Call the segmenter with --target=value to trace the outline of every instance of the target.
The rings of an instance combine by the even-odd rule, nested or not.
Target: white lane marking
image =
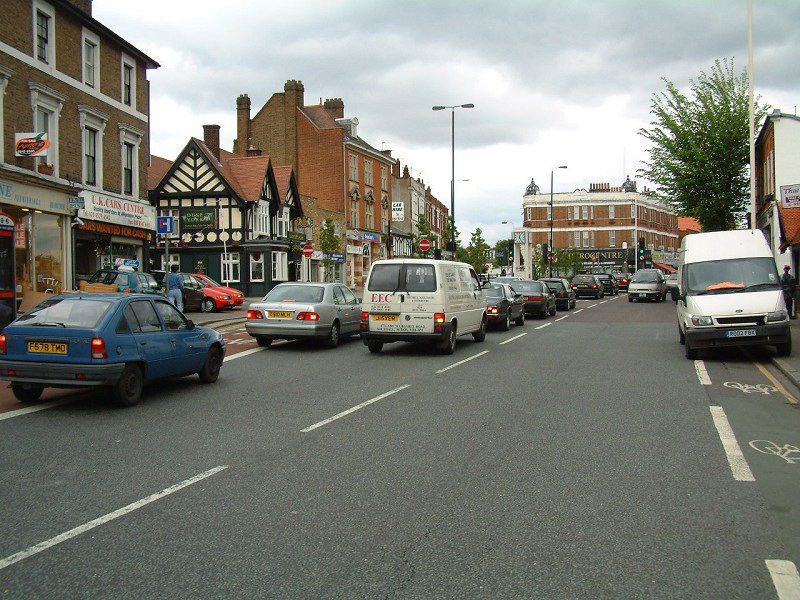
[[[575,314],[579,313],[584,309],[582,308],[580,309],[576,309],[573,314]]]
[[[537,330],[542,329],[553,324],[550,322],[548,322],[534,328]]]
[[[228,466],[219,466],[153,494],[145,498],[72,529],[50,539],[39,543],[15,554],[0,560],[0,570],[70,539],[140,508],[161,498],[176,492],[186,487],[228,468]]]
[[[54,401],[27,407],[0,414],[0,420],[8,419],[43,410],[63,405],[69,403],[74,402],[76,399],[71,397],[67,399]]]
[[[701,384],[706,385],[711,385],[712,383],[709,375],[703,361],[701,360],[695,360],[694,363],[695,369],[699,380]]]
[[[571,315],[567,314],[561,317],[556,319],[556,321],[560,321],[569,317]]]
[[[504,341],[499,343],[498,345],[503,345],[509,343],[526,335],[528,334],[526,333],[522,333],[520,334],[515,336]]]
[[[800,575],[796,566],[792,561],[786,560],[764,560],[769,571],[778,596],[779,600],[800,600]]]
[[[340,413],[301,430],[301,432],[306,433],[314,430],[336,420],[348,415],[369,405],[405,389],[411,386],[410,384],[406,384],[366,401]]]
[[[226,355],[224,362],[228,362],[228,361],[243,357],[259,352],[263,351],[267,348],[261,347],[257,347],[234,354],[230,355]]]
[[[586,307],[586,309],[589,309],[599,305],[599,301],[598,303],[592,304]]]
[[[740,481],[756,481],[736,439],[732,429],[722,407],[716,406],[711,406],[710,409],[715,426],[717,430],[733,475],[734,479]]]
[[[479,357],[488,353],[490,351],[486,350],[479,353],[463,360],[455,363],[449,366],[439,370],[435,373],[439,374],[447,371]]]

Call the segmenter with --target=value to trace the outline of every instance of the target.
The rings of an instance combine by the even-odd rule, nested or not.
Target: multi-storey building
[[[389,152],[377,150],[357,135],[358,118],[344,118],[344,103],[340,98],[328,99],[317,105],[305,105],[303,83],[289,79],[284,86],[284,92],[274,94],[251,119],[249,96],[241,95],[237,100],[237,137],[234,143],[234,153],[244,155],[251,148],[259,149],[270,155],[275,163],[293,165],[302,201],[312,215],[321,210],[330,218],[341,216],[340,231],[344,231],[342,265],[336,276],[353,287],[360,287],[372,261],[385,255],[386,228],[392,200],[391,171],[394,162]],[[318,220],[312,217],[315,246],[319,238]],[[319,264],[323,257],[318,254],[311,259]],[[322,268],[311,272],[323,274]]]
[[[148,262],[148,242],[155,228],[155,212],[148,202],[146,184],[149,137],[149,84],[146,71],[160,66],[152,59],[92,17],[92,0],[5,0],[0,17],[0,209],[7,226],[13,228],[13,251],[4,255],[3,271],[13,274],[12,283],[17,295],[77,287],[76,281],[119,257],[143,264]]]
[[[757,225],[765,234],[779,265],[791,265],[795,273],[800,260],[800,160],[800,117],[775,109],[765,120],[755,141],[756,183],[756,211]]]
[[[392,222],[393,245],[392,250],[393,257],[419,255],[419,250],[413,242],[420,237],[419,225],[423,222],[430,231],[428,239],[431,243],[429,256],[435,255],[436,251],[444,248],[442,235],[449,213],[442,203],[433,196],[430,187],[426,187],[422,178],[412,177],[407,166],[402,168],[398,159],[394,165],[392,172],[393,203],[395,207],[393,214],[397,220]]]
[[[663,204],[647,191],[638,192],[635,183],[628,178],[621,187],[612,187],[609,183],[591,184],[589,190],[579,189],[569,193],[541,193],[533,181],[528,187],[523,199],[523,227],[514,229],[514,271],[531,278],[533,261],[537,260],[537,254],[547,244],[557,262],[559,251],[574,248],[580,253],[586,270],[603,271],[614,269],[626,270],[633,267],[634,252],[640,238],[644,240],[649,264],[670,265],[676,263],[678,244],[677,218],[672,208]]]

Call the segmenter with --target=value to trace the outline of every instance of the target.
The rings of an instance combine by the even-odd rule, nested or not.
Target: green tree
[[[482,273],[485,268],[487,260],[487,253],[490,248],[482,236],[482,230],[478,227],[471,236],[471,240],[470,245],[467,249],[467,262],[474,268],[477,273]]]
[[[715,62],[710,73],[702,72],[698,78],[690,82],[692,97],[687,97],[671,82],[665,79],[666,91],[654,95],[650,112],[656,116],[651,129],[641,128],[639,133],[653,143],[648,151],[650,159],[638,173],[657,186],[656,197],[674,206],[678,214],[696,218],[704,231],[733,229],[749,206],[749,98],[747,73],[734,74],[733,59]],[[754,116],[756,126],[770,108],[756,100]]]
[[[465,262],[465,254],[460,245],[460,233],[457,227],[455,229],[455,238],[456,246],[455,259],[460,261]],[[442,238],[444,245],[445,250],[451,239],[451,232],[449,219],[445,224],[442,231]]]
[[[419,241],[422,239],[427,239],[433,244],[434,238],[433,240],[432,231],[424,215],[420,214],[418,218],[417,227],[417,233],[412,233],[411,236],[414,249],[414,255],[417,256],[429,257],[433,252],[433,248],[427,252],[423,252],[419,251]]]
[[[509,246],[508,239],[497,240],[494,248],[495,252],[495,257],[493,263],[493,267],[505,267],[509,266],[509,259],[508,254]]]
[[[326,281],[333,281],[333,268],[337,261],[331,259],[331,254],[339,253],[341,249],[341,241],[338,235],[336,235],[334,221],[329,218],[324,220],[320,233],[320,249],[323,253],[324,258],[322,259]]]

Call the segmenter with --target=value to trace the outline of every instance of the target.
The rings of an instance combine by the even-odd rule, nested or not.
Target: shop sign
[[[213,208],[205,208],[203,209],[191,209],[181,211],[180,218],[181,226],[182,230],[201,229],[212,227],[216,228],[216,210]]]
[[[80,196],[84,199],[85,208],[77,212],[79,218],[151,230],[154,231],[156,226],[156,210],[154,206],[142,203],[126,198],[87,191],[81,191]]]
[[[79,228],[83,231],[88,231],[100,234],[139,239],[144,240],[152,240],[152,231],[148,230],[112,224],[86,220]]]
[[[47,156],[50,143],[47,132],[40,132],[36,133],[15,133],[15,156],[20,157],[36,157]]]
[[[780,186],[781,206],[784,208],[796,208],[800,207],[800,184],[793,185]]]
[[[378,243],[380,243],[381,239],[379,234],[374,233],[370,232],[366,232],[359,230],[348,230],[347,233],[348,238],[350,238],[361,241],[368,241]]]
[[[626,250],[618,248],[598,248],[594,249],[579,249],[578,252],[581,258],[584,263],[591,263],[602,266],[621,265],[625,262],[626,254]]]
[[[391,205],[392,207],[392,222],[404,221],[404,201],[392,201]]]
[[[344,262],[344,254],[338,253],[332,253],[330,254],[324,254],[323,259],[329,260],[333,262],[342,263]]]
[[[348,254],[355,254],[362,255],[363,251],[362,247],[356,245],[348,244],[346,248],[347,255]]]
[[[71,214],[71,210],[67,204],[65,195],[54,191],[38,187],[15,183],[0,179],[0,202],[31,209],[64,214]]]
[[[27,248],[27,234],[26,227],[24,222],[20,221],[15,224],[15,248],[18,249],[23,249],[23,250]]]

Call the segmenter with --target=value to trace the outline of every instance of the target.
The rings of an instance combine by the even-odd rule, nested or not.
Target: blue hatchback
[[[197,373],[203,383],[211,383],[217,380],[225,352],[224,340],[217,330],[195,325],[165,298],[147,294],[113,293],[76,293],[52,296],[20,316],[0,332],[0,380],[10,381],[13,393],[19,401],[28,402],[37,401],[45,387],[63,388],[108,386],[116,405],[133,406],[140,399],[144,383],[159,379]]]

